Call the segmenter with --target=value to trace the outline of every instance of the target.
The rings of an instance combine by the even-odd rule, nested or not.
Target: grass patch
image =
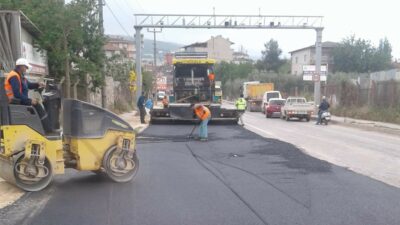
[[[331,113],[337,116],[347,117],[357,119],[369,120],[383,122],[391,123],[400,124],[400,107],[379,108],[373,107],[374,108],[364,107],[337,107],[333,109],[332,108]]]

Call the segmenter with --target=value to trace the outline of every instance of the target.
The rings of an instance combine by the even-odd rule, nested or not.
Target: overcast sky
[[[225,0],[204,0],[198,1],[177,0],[105,0],[107,5],[104,9],[105,25],[105,32],[109,34],[134,35],[134,13],[187,14],[212,14],[214,6],[216,14],[251,14],[258,15],[260,10],[262,15],[313,15],[324,16],[323,23],[324,28],[322,41],[339,41],[353,34],[360,38],[371,40],[374,45],[378,44],[381,38],[387,37],[393,48],[392,55],[396,58],[400,58],[400,11],[394,0],[367,1],[335,0],[278,0],[274,1],[262,0],[231,1]],[[315,30],[224,30],[202,29],[165,29],[157,36],[158,40],[173,42],[183,44],[190,44],[194,42],[205,41],[212,36],[221,35],[228,38],[235,43],[232,47],[237,51],[242,45],[252,57],[260,57],[263,44],[272,38],[277,40],[285,55],[290,51],[314,44],[316,39]],[[143,31],[145,38],[152,39],[154,34]],[[122,28],[111,14],[110,8],[122,25]]]

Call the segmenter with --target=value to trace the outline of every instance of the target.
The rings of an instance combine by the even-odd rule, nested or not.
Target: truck
[[[207,53],[178,52],[174,54],[173,65],[173,98],[170,98],[170,102],[168,108],[154,108],[150,111],[151,123],[170,122],[193,122],[197,120],[193,116],[192,106],[197,103],[200,103],[206,106],[210,109],[212,116],[210,122],[212,123],[222,121],[229,123],[237,123],[239,115],[239,111],[235,109],[225,108],[221,105],[217,86],[218,82],[215,81],[216,76],[214,73],[214,68],[215,60],[208,58]]]
[[[307,102],[305,97],[288,97],[286,100],[285,104],[281,109],[281,117],[282,119],[286,119],[286,121],[290,121],[290,119],[294,118],[298,118],[299,120],[306,119],[307,122],[309,122],[314,111],[314,106]]]
[[[221,81],[215,81],[215,90],[214,99],[213,101],[217,103],[222,103],[222,92]]]
[[[275,90],[274,89],[274,84],[272,83],[249,83],[245,82],[243,86],[243,93],[244,97],[247,101],[248,110],[252,112],[254,111],[258,112],[262,112],[262,105],[264,93]]]
[[[15,65],[15,61],[19,58],[26,58],[32,67],[28,72],[29,76],[26,77],[31,81],[36,82],[48,74],[47,54],[45,50],[39,51],[34,45],[35,40],[39,37],[41,33],[39,29],[20,11],[4,10],[0,10],[0,28],[1,32],[0,45],[0,76],[5,77],[9,71],[13,69]]]

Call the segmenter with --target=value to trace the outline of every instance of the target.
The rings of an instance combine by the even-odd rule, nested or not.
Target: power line
[[[141,5],[139,1],[135,0],[134,0],[138,5],[140,9],[141,7],[141,10],[145,13],[146,13],[144,9]]]
[[[114,13],[109,5],[105,2],[104,2],[107,7],[111,13],[114,18],[120,26],[125,33],[129,36],[133,36],[131,35],[130,35],[119,20]]]
[[[129,3],[129,2],[126,1],[128,0],[124,0],[125,3],[132,12],[132,14],[134,14],[134,10],[135,11]]]
[[[128,15],[133,17],[134,18],[133,14],[130,14],[129,12],[129,8],[127,13],[126,9],[127,11],[126,7],[124,7],[120,5],[119,6],[118,0],[116,1],[114,1],[114,3],[118,8],[121,12],[124,12],[124,14],[128,14]]]

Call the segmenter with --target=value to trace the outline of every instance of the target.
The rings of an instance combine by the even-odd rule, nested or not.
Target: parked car
[[[281,115],[281,107],[284,106],[286,100],[285,99],[275,98],[271,98],[268,103],[268,105],[267,103],[264,110],[265,112],[266,118],[276,117],[280,117]]]
[[[278,91],[268,91],[264,93],[262,101],[262,113],[266,114],[264,113],[266,112],[265,110],[268,105],[270,99],[274,98],[281,99],[282,99],[281,93]]]
[[[288,97],[283,107],[281,107],[281,117],[282,119],[286,119],[288,121],[292,118],[305,119],[308,121],[306,122],[310,121],[311,117],[315,107],[308,103],[304,97]]]

